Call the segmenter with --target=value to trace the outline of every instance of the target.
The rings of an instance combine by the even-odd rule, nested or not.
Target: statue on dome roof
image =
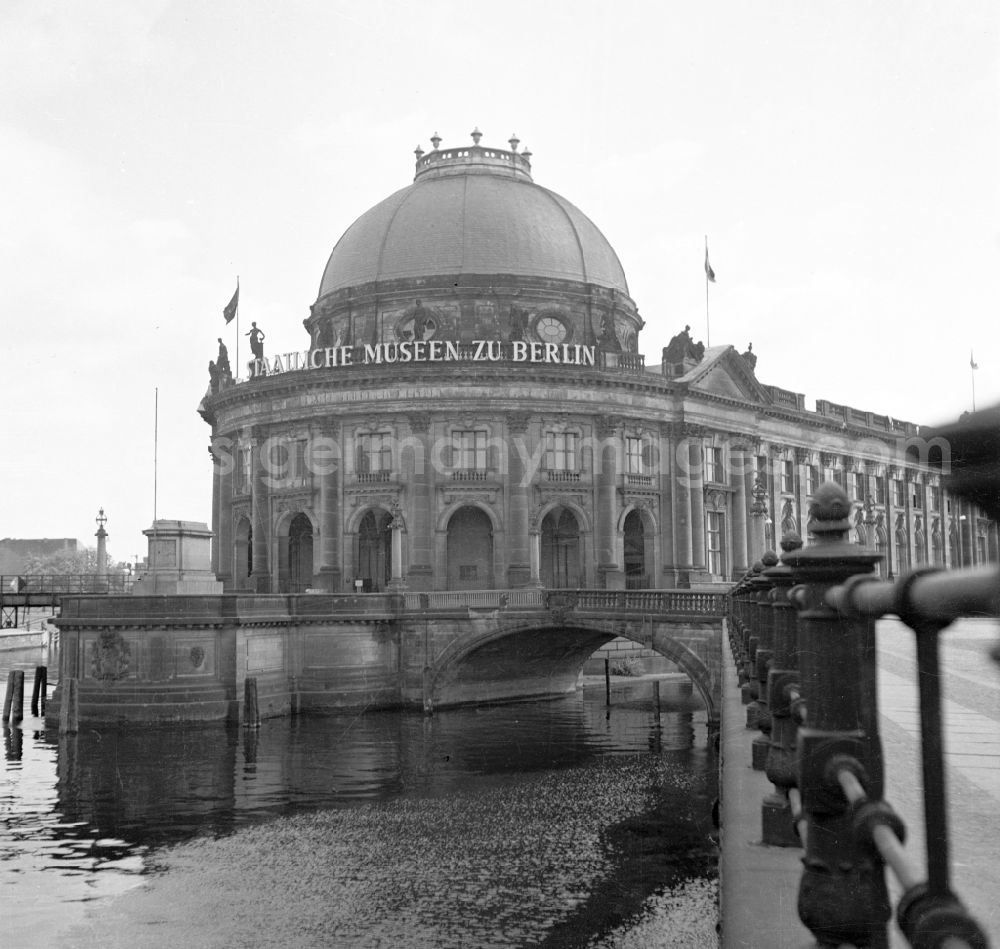
[[[223,342],[222,338],[218,338],[219,349],[216,363],[216,367],[220,375],[220,378],[227,381],[231,380],[232,376],[231,368],[227,348]]]
[[[263,341],[266,335],[257,326],[256,322],[252,322],[252,329],[244,335],[249,336],[250,348],[255,359],[259,360],[264,358],[263,345]]]

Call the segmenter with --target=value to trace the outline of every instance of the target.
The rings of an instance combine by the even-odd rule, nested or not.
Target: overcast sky
[[[928,424],[953,419],[972,404],[971,350],[978,407],[1000,401],[998,170],[1000,166],[1000,8],[994,0],[967,2],[590,2],[326,0],[274,3],[229,0],[9,1],[0,5],[0,141],[0,285],[4,341],[0,537],[70,536],[92,545],[97,509],[108,512],[109,549],[122,561],[146,552],[141,530],[152,521],[154,390],[159,387],[159,517],[211,520],[210,430],[196,413],[220,333],[235,356],[235,324],[226,329],[220,312],[241,277],[241,330],[258,321],[271,352],[305,348],[303,325],[332,245],[359,214],[413,179],[413,149],[439,131],[444,147],[465,144],[474,125],[484,132],[483,144],[503,146],[513,131],[531,149],[534,181],[568,198],[593,220],[617,250],[645,325],[639,344],[649,363],[687,322],[696,338],[706,337],[704,237],[719,281],[710,289],[711,344],[754,345],[759,380],[821,398]]]

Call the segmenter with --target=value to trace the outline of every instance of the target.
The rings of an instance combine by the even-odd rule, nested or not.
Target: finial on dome
[[[516,152],[520,141],[515,134],[517,133],[513,133],[508,141],[512,151]]]
[[[482,135],[481,131],[476,126],[473,131],[470,133],[474,143],[474,145],[478,145]]]
[[[415,156],[418,161],[420,160],[424,153],[424,152],[419,143],[414,152]]]
[[[529,149],[524,149],[521,153],[522,157],[526,160],[530,160],[532,153]]]
[[[437,150],[442,140],[436,131],[433,135],[430,140],[434,150]]]

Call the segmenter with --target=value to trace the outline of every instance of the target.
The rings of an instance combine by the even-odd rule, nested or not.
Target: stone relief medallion
[[[204,665],[206,656],[204,648],[200,646],[193,646],[189,652],[189,658],[192,669],[197,670],[201,669]]]
[[[118,631],[104,631],[91,645],[90,668],[92,677],[105,682],[111,682],[126,678],[130,671],[131,652],[129,644]]]

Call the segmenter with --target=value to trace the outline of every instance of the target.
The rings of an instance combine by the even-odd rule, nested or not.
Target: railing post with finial
[[[757,684],[753,665],[758,641],[755,610],[755,581],[764,567],[759,560],[752,567],[748,576],[745,603],[746,619],[743,631],[741,652],[743,659],[743,667],[741,678],[744,704],[747,704],[746,724],[749,729],[756,726],[756,697]]]
[[[868,693],[875,677],[874,620],[857,617],[847,622],[825,602],[826,592],[855,575],[870,573],[880,556],[848,542],[850,503],[840,486],[828,481],[817,490],[810,511],[810,528],[815,541],[801,550],[785,553],[784,560],[791,569],[794,581],[803,584],[803,608],[799,614],[799,658],[802,689],[807,705],[807,721],[798,734],[797,764],[798,781],[807,828],[804,867],[798,898],[799,917],[823,945],[850,943],[860,947],[886,947],[886,925],[891,912],[881,857],[856,842],[850,808],[836,780],[838,764],[846,760],[854,761],[872,798],[881,798],[883,778],[875,696]]]
[[[773,654],[767,678],[768,709],[771,717],[771,731],[765,770],[768,779],[775,787],[774,793],[766,796],[762,803],[762,840],[766,845],[792,847],[801,846],[795,831],[788,793],[796,784],[795,754],[797,722],[793,719],[790,690],[799,685],[796,615],[788,596],[794,582],[791,569],[786,563],[780,563],[766,571],[773,584],[771,598],[773,641]],[[781,542],[783,555],[802,548],[802,540],[796,532],[785,534]]]
[[[773,612],[771,608],[771,594],[774,584],[768,572],[778,564],[778,558],[774,551],[768,550],[762,556],[762,570],[755,580],[755,611],[758,642],[753,664],[756,680],[756,717],[755,726],[762,732],[752,741],[752,768],[758,771],[764,771],[770,742],[771,722],[767,699],[767,675],[773,653]]]

